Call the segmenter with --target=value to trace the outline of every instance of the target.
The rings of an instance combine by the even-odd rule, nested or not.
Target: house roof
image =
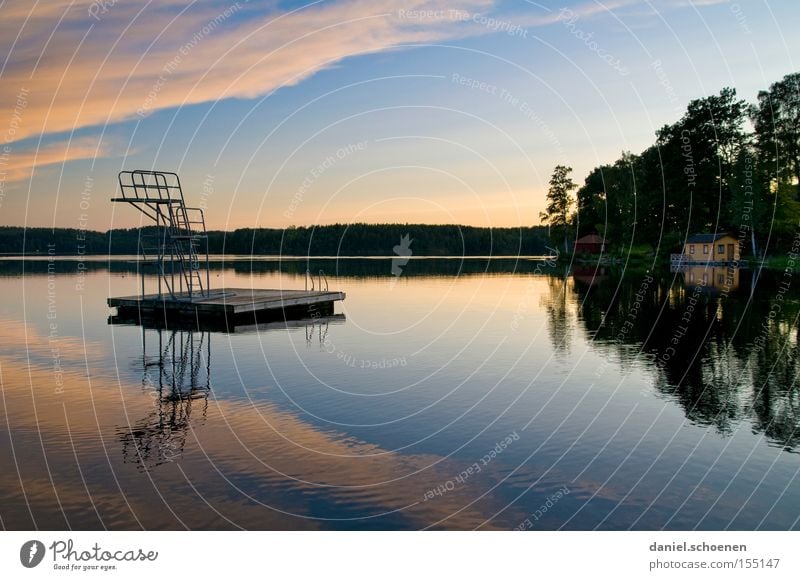
[[[590,234],[582,237],[577,240],[576,239],[576,243],[581,244],[604,244],[605,240],[600,236],[596,234]]]
[[[721,233],[709,234],[694,234],[688,237],[686,243],[712,243],[724,237],[730,235],[726,232],[719,232]]]

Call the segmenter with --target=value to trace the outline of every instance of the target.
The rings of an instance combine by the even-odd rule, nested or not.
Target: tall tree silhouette
[[[557,164],[549,182],[550,186],[547,195],[547,205],[545,211],[540,213],[540,219],[551,227],[551,233],[552,237],[558,236],[559,230],[563,233],[564,250],[568,252],[567,240],[570,218],[570,210],[573,204],[571,192],[577,187],[569,175],[573,171],[570,167]]]
[[[768,91],[759,91],[757,102],[749,111],[756,131],[756,142],[761,165],[769,177],[769,184],[793,185],[796,199],[800,200],[800,72],[786,75],[782,80],[771,84]]]

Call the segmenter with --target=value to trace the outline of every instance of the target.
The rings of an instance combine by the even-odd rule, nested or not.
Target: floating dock
[[[155,294],[140,296],[117,297],[107,298],[108,306],[117,308],[117,316],[112,318],[112,322],[170,321],[175,322],[185,321],[203,327],[232,327],[263,322],[332,316],[334,301],[345,300],[345,293],[337,291],[318,291],[271,289],[237,289],[212,290],[205,296],[195,296],[190,300],[188,295],[167,296]]]

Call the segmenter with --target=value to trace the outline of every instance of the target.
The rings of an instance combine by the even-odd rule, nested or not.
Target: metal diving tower
[[[203,209],[194,207],[187,207],[178,174],[170,172],[136,170],[119,172],[120,197],[112,198],[112,202],[127,203],[135,207],[152,221],[152,227],[142,229],[139,240],[140,265],[153,265],[158,275],[158,298],[169,298],[174,301],[190,301],[209,298],[210,289],[208,241]],[[142,277],[142,295],[144,295],[144,277]]]

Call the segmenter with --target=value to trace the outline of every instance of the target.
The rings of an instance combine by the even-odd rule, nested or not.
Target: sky
[[[713,94],[728,85],[750,103],[773,82],[798,70],[800,3],[795,0],[623,0],[562,2],[515,0],[439,0],[195,1],[51,0],[47,2],[5,0],[0,9],[0,225],[105,229],[140,225],[140,214],[126,205],[113,204],[119,170],[148,169],[179,172],[188,203],[204,208],[208,228],[283,227],[337,223],[453,223],[494,227],[535,225],[544,206],[548,179],[556,164],[570,165],[579,184],[595,165],[613,162],[623,150],[637,153],[653,143],[656,129],[679,118],[689,100]]]

